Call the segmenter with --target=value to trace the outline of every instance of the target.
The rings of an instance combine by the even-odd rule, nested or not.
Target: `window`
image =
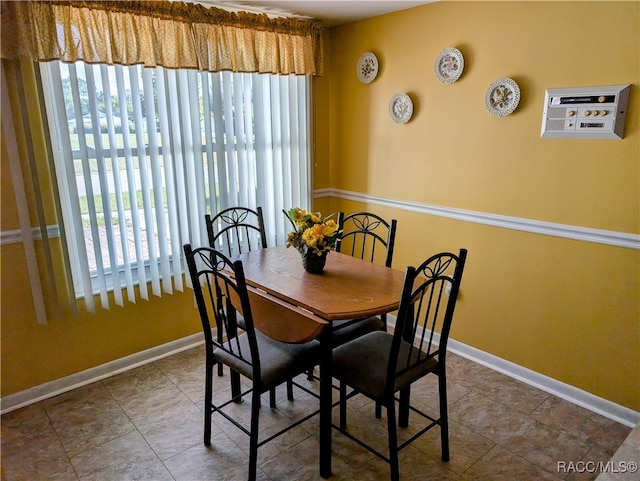
[[[56,61],[40,64],[67,245],[77,297],[84,297],[89,310],[93,310],[93,294],[99,294],[104,308],[109,307],[108,292],[113,290],[116,304],[123,305],[123,289],[130,301],[135,301],[137,284],[141,298],[148,299],[148,281],[153,295],[182,289],[182,245],[187,242],[197,245],[207,244],[204,216],[230,206],[263,207],[269,245],[283,245],[288,229],[282,209],[310,203],[309,77],[221,72],[215,73],[134,66],[91,65],[79,62],[69,64]]]

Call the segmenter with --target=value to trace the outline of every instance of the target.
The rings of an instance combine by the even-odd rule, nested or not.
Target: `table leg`
[[[319,416],[320,442],[320,474],[322,478],[329,478],[331,475],[331,444],[332,429],[331,425],[332,415],[331,409],[332,401],[332,345],[331,328],[325,328],[320,336],[320,412]]]

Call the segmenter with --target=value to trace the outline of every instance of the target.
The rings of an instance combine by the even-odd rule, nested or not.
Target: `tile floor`
[[[248,438],[215,414],[211,449],[202,445],[204,347],[189,350],[2,416],[2,481],[102,480],[107,481],[149,480],[154,481],[244,480],[247,476]],[[451,461],[443,464],[440,459],[439,431],[436,427],[400,453],[401,480],[489,480],[573,480],[596,479],[598,472],[569,473],[557,465],[589,461],[608,461],[630,432],[628,428],[453,354],[448,359]],[[259,480],[319,480],[317,416],[258,450]],[[388,480],[388,465],[334,430],[332,480]],[[283,390],[278,393],[278,408],[271,410],[265,397],[261,414],[262,432],[266,435],[283,422],[287,422],[317,406],[317,400],[297,390],[294,402],[288,402]],[[382,448],[386,442],[386,419],[375,420],[371,403],[360,395],[349,402],[349,428]],[[412,402],[424,410],[437,408],[436,376],[428,376],[412,390]],[[229,384],[227,376],[214,380],[216,395],[226,395]],[[233,407],[239,419],[248,419],[249,400]],[[403,435],[414,431],[419,418],[414,417]]]

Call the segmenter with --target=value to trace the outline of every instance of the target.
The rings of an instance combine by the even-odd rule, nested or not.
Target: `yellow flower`
[[[293,209],[289,211],[289,216],[292,221],[299,226],[300,226],[304,224],[304,217],[308,214],[304,210],[297,208]]]
[[[306,244],[310,247],[316,247],[324,238],[325,226],[322,224],[316,224],[304,231],[302,237]]]
[[[305,210],[297,207],[284,212],[293,224],[295,230],[288,235],[287,243],[287,247],[291,246],[296,248],[302,252],[305,248],[309,249],[318,255],[320,255],[324,252],[334,249],[339,233],[337,223],[332,219],[322,219],[321,213],[311,213]]]
[[[325,222],[324,226],[323,235],[327,237],[332,237],[338,230],[338,226],[334,220],[330,219]]]

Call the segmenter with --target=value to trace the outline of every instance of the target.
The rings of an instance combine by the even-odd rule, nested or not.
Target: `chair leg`
[[[313,379],[314,370],[313,368],[309,368],[307,372],[307,377],[308,381],[312,381]]]
[[[397,432],[395,414],[395,401],[392,399],[390,403],[387,404],[388,430],[389,447],[390,481],[399,481],[400,478],[399,473],[398,446],[397,439]]]
[[[208,359],[206,362],[205,397],[204,412],[204,446],[211,446],[211,432],[212,410],[212,393],[213,383],[214,361]]]
[[[381,419],[382,415],[382,407],[380,402],[376,401],[375,406],[375,415],[376,419]]]
[[[409,415],[410,393],[410,387],[405,388],[400,391],[399,414],[399,427],[408,427],[409,423]]]
[[[217,334],[217,338],[219,343],[223,343],[224,341],[224,334],[222,329],[218,326],[217,328],[216,326]],[[221,377],[223,376],[223,364],[220,362],[218,362],[218,376]]]
[[[449,446],[448,423],[447,394],[446,387],[446,378],[445,373],[442,373],[438,376],[439,380],[439,390],[440,412],[440,422],[441,440],[442,460],[447,463],[450,459]]]
[[[270,406],[271,408],[275,408],[276,406],[276,389],[275,387],[270,389]]]
[[[235,400],[234,402],[239,403],[243,402],[241,398],[235,398],[240,395],[241,391],[241,386],[240,377],[239,373],[233,370],[230,370],[230,377],[232,396]]]
[[[259,425],[260,393],[254,386],[252,397],[250,432],[250,439],[249,468],[248,481],[255,481],[257,477],[257,458],[259,427]]]
[[[287,397],[288,401],[292,401],[294,400],[293,393],[293,383],[291,379],[289,380],[288,380],[286,384],[287,390]]]
[[[347,415],[346,384],[341,381],[339,386],[340,406],[339,410],[340,420],[340,428],[346,431],[347,425]]]

